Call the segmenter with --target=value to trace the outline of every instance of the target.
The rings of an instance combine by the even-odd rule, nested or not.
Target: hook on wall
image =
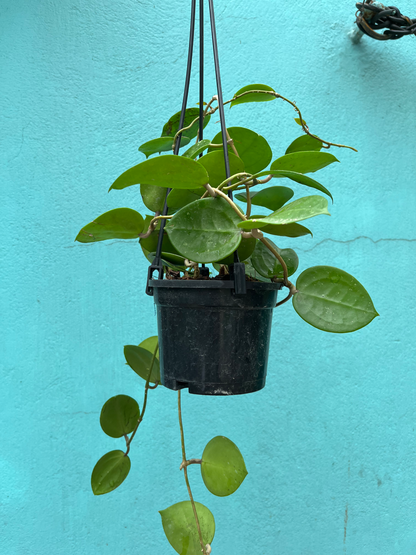
[[[408,35],[416,35],[416,20],[403,15],[397,7],[393,6],[385,6],[379,2],[372,0],[367,0],[356,4],[357,9],[356,16],[356,25],[349,34],[351,40],[355,43],[359,42],[364,34],[376,40],[396,40]],[[383,33],[377,32],[385,28]]]

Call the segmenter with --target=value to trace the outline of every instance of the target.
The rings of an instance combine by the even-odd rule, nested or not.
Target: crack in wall
[[[325,239],[316,244],[309,249],[304,249],[298,248],[297,250],[304,252],[310,252],[326,242],[330,242],[344,244],[348,244],[363,239],[371,241],[374,245],[383,242],[407,242],[411,243],[416,242],[416,237],[415,239],[403,238],[382,238],[375,240],[370,237],[366,236],[359,236],[352,239],[346,240],[338,240],[330,238]]]

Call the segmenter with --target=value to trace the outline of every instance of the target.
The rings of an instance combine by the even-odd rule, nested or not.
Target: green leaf
[[[141,184],[140,187],[140,191],[144,205],[153,212],[161,212],[163,211],[167,188],[164,188],[153,185]]]
[[[268,225],[262,228],[262,232],[278,236],[290,237],[292,238],[304,236],[309,234],[313,236],[312,232],[307,228],[301,225],[296,223],[281,225]]]
[[[317,266],[305,270],[297,279],[296,288],[298,292],[293,298],[293,306],[301,318],[314,327],[324,331],[335,333],[346,333],[355,331],[369,324],[378,314],[367,291],[354,277],[342,270],[327,266]]]
[[[257,192],[250,192],[251,204],[265,207],[271,210],[276,211],[289,201],[293,197],[294,193],[292,189],[285,187],[274,186],[276,187],[269,187]],[[237,194],[235,198],[244,202],[247,202],[247,195],[244,191],[244,193]]]
[[[298,183],[305,185],[309,187],[320,191],[326,194],[333,200],[331,193],[321,184],[319,182],[308,176],[300,173],[290,171],[278,170],[269,170],[268,174],[278,178],[288,178]]]
[[[120,486],[129,473],[131,465],[129,457],[124,455],[123,451],[115,450],[106,454],[98,461],[93,470],[91,478],[91,485],[94,495],[100,495],[108,493]]]
[[[237,250],[240,262],[242,262],[249,258],[252,254],[256,246],[257,239],[253,237],[249,238],[242,238],[241,242]],[[229,256],[222,260],[218,261],[219,264],[229,265],[234,263],[234,253],[229,255]]]
[[[167,123],[163,126],[162,136],[174,137],[179,130],[179,126],[181,111],[179,111],[171,117]],[[199,115],[199,108],[190,108],[186,110],[183,128],[191,124]],[[197,136],[199,127],[199,120],[193,124],[191,128],[186,130],[182,132],[182,137],[186,137],[190,140]],[[210,120],[211,115],[207,115],[204,119],[204,129]],[[181,145],[183,144],[181,141]]]
[[[225,437],[221,436],[217,436],[210,441],[206,446],[202,455],[201,474],[206,487],[212,494],[222,497],[233,494],[240,486],[244,480],[247,474],[245,463],[242,455],[238,448],[232,441]]]
[[[284,206],[272,214],[264,218],[258,220],[253,218],[244,222],[239,223],[238,226],[244,229],[263,227],[268,224],[279,225],[289,224],[304,220],[319,215],[331,215],[328,211],[328,201],[323,197],[316,195],[305,197],[303,197],[292,202]]]
[[[201,546],[192,506],[190,501],[185,501],[175,504],[164,510],[159,511],[162,519],[162,523],[165,534],[169,542],[176,552],[181,555],[201,555]],[[209,509],[200,503],[195,502],[196,511],[197,513],[204,545],[211,545],[215,534],[215,521],[213,516]]]
[[[158,336],[152,336],[142,341],[139,345],[139,347],[146,350],[150,352],[153,357],[153,355],[157,346],[158,348]],[[157,351],[156,353],[156,357],[159,361],[159,351]]]
[[[334,162],[338,162],[337,158],[333,155],[327,152],[307,151],[309,152],[294,152],[283,156],[274,161],[271,166],[271,170],[286,170],[304,174],[305,173],[313,173],[325,167]]]
[[[153,357],[153,353],[151,353],[146,349],[132,345],[126,345],[124,348],[124,354],[128,365],[142,378],[146,381],[148,377]],[[160,382],[160,366],[158,358],[156,357],[153,364],[150,380],[151,383]]]
[[[214,188],[216,187],[226,179],[224,155],[223,150],[216,150],[218,151],[208,153],[201,158],[197,162],[205,168],[209,176],[209,184]],[[234,175],[245,171],[245,169],[243,161],[232,153],[229,154],[230,171],[230,175]]]
[[[146,249],[148,252],[152,252],[156,251],[160,229],[160,224],[158,223],[155,230],[151,233],[149,237],[145,238],[141,238],[139,242],[142,248]],[[166,233],[164,233],[162,248],[163,251],[178,254],[176,250],[173,246]],[[151,221],[154,216],[146,216],[144,229],[147,231]]]
[[[253,131],[242,127],[229,127],[228,131],[240,158],[243,162],[245,167],[245,171],[251,174],[261,171],[269,165],[272,159],[272,151],[265,138]],[[212,140],[212,144],[222,144],[222,134],[220,131]],[[208,152],[219,150],[211,147]],[[233,152],[230,144],[228,147],[229,152]]]
[[[299,137],[292,142],[287,149],[285,154],[289,154],[294,152],[307,151],[320,151],[322,148],[322,142],[319,140],[306,134]]]
[[[272,253],[263,243],[259,241],[251,257],[251,262],[253,266],[263,277],[270,278],[274,277],[283,278],[283,270],[282,266],[276,257]],[[299,263],[298,257],[294,250],[290,249],[281,249],[274,244],[270,239],[266,239],[269,244],[274,248],[283,259],[286,264],[288,271],[288,276],[293,275],[297,270]]]
[[[164,152],[173,152],[173,142],[172,137],[168,136],[169,137],[162,137],[158,138],[148,141],[140,146],[139,151],[145,154],[146,158],[154,154]],[[190,141],[189,137],[183,136],[181,143],[181,147],[186,146]]]
[[[302,120],[299,118],[294,118],[294,121],[300,126],[302,126]],[[303,120],[303,124],[306,126],[307,125],[305,121],[306,120]]]
[[[131,433],[134,429],[140,416],[140,411],[139,406],[135,399],[125,395],[117,395],[117,396],[110,398],[103,406],[100,417],[100,424],[104,432],[111,437],[116,438],[122,437],[127,434]]]
[[[137,238],[144,228],[144,221],[141,215],[137,212],[129,208],[118,208],[105,213],[101,215],[81,229],[75,240],[82,243],[86,243],[95,242],[112,239],[128,239]]]
[[[113,184],[109,189],[122,189],[137,184],[143,184],[143,183],[160,187],[166,187],[184,189],[194,189],[208,183],[208,175],[205,169],[196,161],[180,156],[164,155],[144,161],[123,173]]]
[[[191,190],[184,190],[174,189],[169,193],[168,198],[168,206],[173,210],[177,210],[201,198],[202,193]]]
[[[189,148],[182,156],[194,159],[205,150],[208,148],[211,143],[212,142],[208,139],[203,139],[196,144]]]
[[[226,257],[237,249],[241,241],[241,233],[237,226],[240,219],[224,198],[217,197],[198,200],[177,212],[166,226],[166,230],[174,246],[180,254],[192,261],[203,263],[215,262]]]
[[[245,261],[244,260],[245,268],[245,272],[247,276],[249,276],[258,281],[270,283],[271,280],[269,278],[265,278],[260,274],[257,271],[252,264],[251,259],[251,258]]]
[[[237,99],[232,101],[230,107],[240,104],[252,102],[263,102],[273,100],[275,99],[275,96],[263,93],[253,93],[251,94],[247,94]],[[244,87],[239,90],[235,93],[234,98],[239,95],[248,91],[255,90],[260,90],[276,92],[272,88],[266,85],[262,84],[253,84]]]

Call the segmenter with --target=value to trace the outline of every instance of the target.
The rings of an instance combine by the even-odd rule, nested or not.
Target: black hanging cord
[[[203,138],[204,120],[203,116],[204,112],[204,0],[200,0],[199,5],[200,31],[200,46],[199,55],[200,53],[199,62],[200,62],[199,69],[200,74],[199,85],[199,140],[201,141]]]
[[[411,19],[401,14],[400,10],[392,5],[387,7],[380,3],[371,0],[355,4],[358,10],[356,16],[356,23],[359,29],[365,34],[377,40],[396,40],[408,35],[416,35],[416,19]],[[383,33],[376,32],[386,28]]]
[[[192,65],[193,52],[195,29],[196,0],[192,0],[191,10],[190,34],[189,38],[188,57],[185,83],[181,114],[178,129],[182,129],[185,117],[185,114],[188,98]],[[154,271],[158,269],[159,275],[159,279],[163,279],[163,265],[161,260],[162,244],[163,242],[164,228],[166,224],[166,220],[162,218],[161,222],[155,258],[148,270],[148,275],[146,288],[146,292],[149,296],[153,294],[153,290],[150,284]],[[174,155],[177,155],[180,148],[182,135],[180,133],[175,144]],[[165,199],[164,207],[162,215],[166,216],[168,211],[167,198],[171,190],[172,189],[168,188]]]

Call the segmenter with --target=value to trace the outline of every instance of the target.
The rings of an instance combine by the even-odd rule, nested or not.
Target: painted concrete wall
[[[91,469],[100,455],[123,444],[102,434],[98,420],[101,404],[116,393],[127,393],[141,399],[143,386],[124,364],[122,346],[140,341],[157,330],[152,299],[143,295],[146,267],[136,242],[115,242],[86,246],[73,243],[80,227],[105,210],[120,206],[141,207],[137,189],[106,193],[115,176],[142,159],[136,149],[142,142],[158,136],[165,121],[180,108],[186,55],[189,2],[44,0],[0,1],[0,113],[1,253],[0,554],[5,555],[104,555],[172,553],[162,533],[159,510],[187,497],[179,467],[181,458],[175,394],[161,388],[151,395],[148,416],[132,449],[132,471],[126,482],[109,496],[93,497],[89,483]],[[268,0],[216,1],[224,92],[227,98],[243,85],[263,81],[297,102],[312,130],[331,140],[355,145],[360,152],[336,151],[342,163],[321,172],[320,179],[334,194],[333,216],[310,222],[315,237],[295,240],[303,269],[314,264],[336,265],[354,274],[369,290],[381,317],[365,329],[347,336],[326,335],[306,325],[287,304],[275,313],[268,383],[264,391],[242,398],[183,398],[189,456],[199,456],[210,437],[223,433],[237,443],[244,455],[250,475],[233,498],[216,498],[205,490],[196,467],[190,469],[196,499],[210,506],[218,525],[212,553],[220,555],[413,555],[416,551],[416,457],[415,270],[416,226],[415,41],[410,37],[386,44],[364,39],[356,46],[346,37],[354,19],[354,2],[328,4],[301,0],[294,5]],[[245,125],[263,133],[278,157],[299,132],[288,106],[276,102],[227,110],[228,125]],[[405,0],[399,7],[411,17],[416,6]],[[215,93],[210,61],[207,91]],[[196,85],[191,92],[191,103],[198,102]]]

